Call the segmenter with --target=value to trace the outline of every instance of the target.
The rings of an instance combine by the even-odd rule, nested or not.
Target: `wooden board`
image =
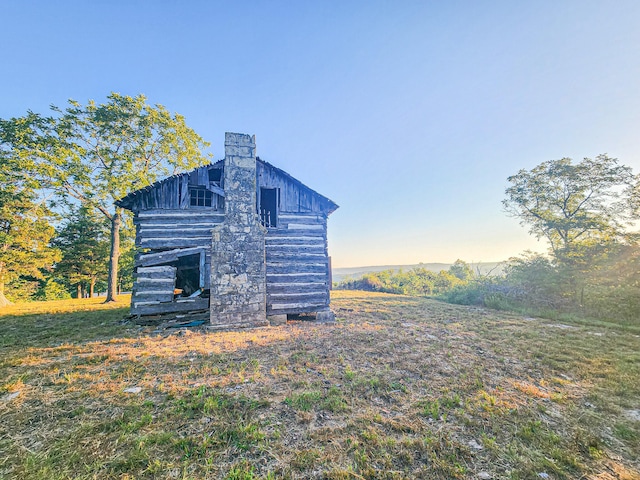
[[[312,273],[291,273],[279,274],[267,272],[267,289],[271,283],[293,283],[316,282],[324,282],[328,272]]]
[[[209,308],[209,298],[195,298],[184,302],[158,302],[151,304],[147,304],[136,306],[132,305],[131,314],[134,315],[147,315],[160,314],[191,311],[207,309]]]
[[[136,266],[141,266],[146,267],[174,261],[183,256],[197,254],[203,254],[205,250],[201,247],[193,247],[191,248],[176,249],[165,251],[145,254],[141,254],[136,261]]]
[[[143,248],[159,249],[168,248],[175,248],[182,247],[180,248],[197,247],[210,247],[212,242],[212,236],[206,237],[196,237],[190,238],[186,237],[176,238],[145,238],[140,240],[139,246]]]
[[[265,242],[267,246],[287,245],[314,246],[326,246],[326,241],[325,237],[321,236],[307,237],[295,237],[271,236],[267,235]]]
[[[138,267],[137,272],[137,277],[160,278],[175,278],[176,271],[176,267],[170,266],[151,266],[149,267]]]

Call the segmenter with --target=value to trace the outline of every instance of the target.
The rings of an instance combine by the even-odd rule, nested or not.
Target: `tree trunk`
[[[109,269],[107,287],[107,297],[104,303],[116,302],[118,274],[118,262],[120,254],[120,236],[121,216],[120,209],[117,208],[111,219],[111,250],[109,264]]]
[[[77,286],[77,297],[78,299],[82,298],[82,287],[81,283],[78,283]]]
[[[90,280],[89,298],[93,298],[94,294],[95,287],[96,281],[96,277],[92,276]]]
[[[5,297],[4,292],[4,282],[0,280],[0,308],[5,306],[12,305],[12,302],[11,302]]]
[[[5,283],[4,268],[4,262],[0,262],[0,308],[5,306],[12,305],[12,302],[11,302],[5,297],[4,292]],[[3,251],[7,251],[4,248]]]

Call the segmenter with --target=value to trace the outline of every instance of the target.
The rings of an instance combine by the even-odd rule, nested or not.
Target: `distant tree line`
[[[508,260],[499,275],[481,275],[468,269],[468,275],[458,274],[465,264],[458,260],[455,266],[459,271],[426,272],[420,269],[396,273],[390,271],[368,274],[359,279],[342,282],[338,287],[418,295],[433,295],[453,303],[483,305],[488,307],[551,316],[575,314],[614,321],[640,322],[640,234],[634,231],[640,219],[640,176],[634,175],[630,168],[605,155],[575,163],[569,158],[545,162],[529,171],[523,170],[508,178],[509,184],[503,204],[507,213],[515,217],[537,237],[547,241],[549,252],[545,255],[528,252]]]
[[[461,260],[457,260],[449,269],[436,272],[429,270],[424,267],[418,266],[406,271],[387,270],[368,273],[356,279],[347,278],[335,286],[336,289],[350,289],[422,296],[440,295],[450,290],[455,286],[464,285],[474,277],[474,273],[469,265]]]
[[[98,291],[106,292],[106,301],[114,301],[119,290],[131,288],[134,257],[134,231],[130,217],[112,203],[131,191],[147,186],[165,176],[190,169],[209,162],[211,157],[202,151],[209,145],[188,126],[182,116],[170,113],[161,105],[149,106],[143,94],[134,97],[111,93],[103,105],[90,101],[85,106],[71,99],[64,110],[53,106],[48,116],[29,111],[24,117],[0,119],[0,307],[14,300],[52,299],[91,296]]]

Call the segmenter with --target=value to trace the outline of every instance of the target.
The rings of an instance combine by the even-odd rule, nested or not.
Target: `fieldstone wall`
[[[256,153],[255,136],[226,132],[225,141],[224,184],[225,196],[225,221],[213,230],[213,237],[211,263],[211,287],[210,312],[211,328],[230,328],[263,326],[268,324],[266,317],[266,280],[265,241],[266,229],[261,225],[255,212],[256,198]]]

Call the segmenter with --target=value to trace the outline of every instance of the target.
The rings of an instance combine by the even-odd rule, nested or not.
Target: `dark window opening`
[[[189,187],[190,201],[190,206],[196,206],[211,207],[212,205],[213,192],[210,191],[203,187]]]
[[[222,169],[216,168],[215,169],[211,169],[208,171],[209,181],[212,182],[219,184],[221,182],[222,174]]]
[[[279,189],[275,188],[260,188],[260,216],[262,224],[267,227],[277,227],[278,222],[277,215],[279,199]]]

